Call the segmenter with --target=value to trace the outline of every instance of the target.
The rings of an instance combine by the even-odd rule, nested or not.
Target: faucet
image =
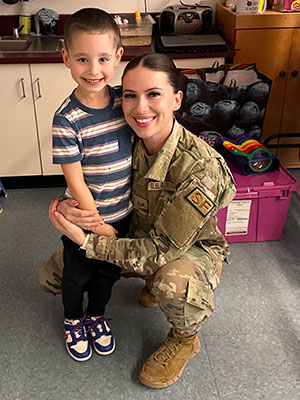
[[[37,12],[34,16],[34,20],[35,28],[36,36],[41,36],[40,30],[39,19],[38,14]]]
[[[18,39],[19,38],[19,34],[22,30],[24,27],[24,25],[22,25],[16,28],[13,28],[13,37],[14,39]]]

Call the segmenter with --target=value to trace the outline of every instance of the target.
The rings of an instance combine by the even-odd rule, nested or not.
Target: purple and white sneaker
[[[79,319],[64,319],[64,326],[66,338],[66,348],[68,353],[71,357],[77,361],[87,361],[92,355],[92,349],[89,343],[87,336],[85,325],[85,317]]]
[[[110,328],[105,317],[101,316],[99,317],[87,317],[85,324],[87,325],[88,329],[87,331],[91,336],[92,341],[94,349],[99,355],[108,355],[112,353],[115,349],[115,340],[113,336]]]

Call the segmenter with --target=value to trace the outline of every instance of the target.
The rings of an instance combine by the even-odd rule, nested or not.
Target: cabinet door
[[[299,133],[299,138],[285,138],[280,139],[280,143],[300,143],[300,114],[299,110],[300,104],[299,98],[300,90],[300,49],[299,45],[300,41],[300,29],[294,29],[292,43],[291,52],[285,98],[282,116],[282,120],[280,132],[283,133]],[[299,149],[286,148],[286,149],[278,149],[278,155],[282,163],[287,167],[300,167]]]
[[[236,62],[250,63],[255,62],[257,66],[258,71],[264,74],[272,80],[272,86],[265,119],[262,139],[280,132],[281,118],[281,113],[284,103],[284,96],[286,85],[288,67],[293,30],[291,29],[253,29],[249,30],[237,30],[235,47],[237,50],[234,60]]]
[[[56,64],[30,64],[33,86],[33,95],[36,112],[37,126],[40,143],[41,152],[42,170],[42,175],[55,175],[62,174],[61,167],[52,163],[52,121],[54,113],[63,101],[72,91],[76,87],[76,83],[72,79],[69,69],[66,68],[64,64],[60,63]]]
[[[0,177],[9,176],[41,175],[40,157],[33,104],[31,82],[28,64],[8,65],[0,65],[0,88],[1,86],[0,99],[1,114],[0,119],[1,125],[0,160]]]

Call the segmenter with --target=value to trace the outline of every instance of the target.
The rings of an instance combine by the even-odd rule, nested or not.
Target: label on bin
[[[225,231],[225,235],[229,236],[238,235],[248,235],[248,229],[250,213],[251,205],[252,200],[233,200],[229,205],[227,211],[227,215]]]

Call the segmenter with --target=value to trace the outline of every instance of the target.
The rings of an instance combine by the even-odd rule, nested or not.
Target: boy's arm
[[[91,210],[97,210],[94,199],[84,179],[81,163],[80,161],[72,163],[66,164],[61,164],[62,169],[66,180],[68,188],[72,195],[72,197],[78,201],[78,206],[80,209]]]
[[[62,169],[67,183],[68,188],[72,195],[72,197],[78,201],[78,208],[85,210],[97,210],[94,199],[84,179],[81,162],[79,160],[78,162],[65,164],[61,164]],[[106,236],[116,238],[117,231],[110,225],[100,221],[100,226],[92,230],[96,233],[102,236]]]

